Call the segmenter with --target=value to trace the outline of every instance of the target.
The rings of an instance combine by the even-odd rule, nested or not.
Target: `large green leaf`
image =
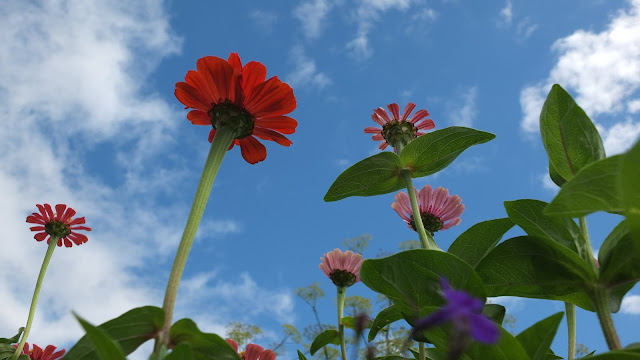
[[[387,325],[399,320],[404,319],[402,314],[393,304],[387,308],[381,311],[378,314],[371,325],[370,330],[368,334],[368,340],[369,342],[373,341],[378,333]]]
[[[585,216],[590,213],[598,211],[605,211],[615,213],[622,213],[624,209],[623,198],[619,187],[622,162],[622,155],[616,155],[590,164],[577,173],[575,177],[566,183],[561,189],[545,210],[545,214],[575,217]]]
[[[583,359],[596,360],[640,360],[640,353],[629,350],[614,350],[609,352],[586,357]]]
[[[370,196],[384,194],[398,190],[405,186],[402,178],[400,172],[402,168],[400,159],[394,152],[381,152],[357,163],[352,166],[339,175],[329,189],[324,198],[327,202],[340,200],[352,196]]]
[[[125,354],[130,354],[142,344],[147,341],[154,338],[163,325],[164,319],[164,311],[160,308],[152,306],[146,306],[130,310],[119,317],[97,326],[102,330],[112,339],[117,342]],[[99,358],[90,339],[85,335],[66,353],[65,360],[95,360]]]
[[[5,343],[9,344],[18,343],[21,335],[23,332],[25,328],[23,327],[19,328],[19,329],[17,334],[10,338],[0,338],[0,343]]]
[[[498,343],[494,345],[488,345],[472,341],[461,359],[466,360],[484,359],[499,360],[511,360],[515,359],[522,360],[528,360],[529,356],[518,340],[503,328],[499,327],[500,333],[500,337]],[[439,349],[446,351],[450,345],[450,334],[441,327],[437,327],[430,330],[424,331],[427,338]]]
[[[554,241],[546,238],[523,236],[507,240],[500,244],[483,259],[476,267],[477,273],[483,280],[488,296],[514,296],[567,301],[588,310],[592,310],[592,304],[586,289],[596,283],[596,276],[591,268],[575,253]]]
[[[443,276],[447,279],[453,288],[464,290],[478,298],[485,300],[485,292],[482,282],[476,273],[466,262],[451,254],[441,251],[417,249],[399,253],[385,258],[365,260],[360,271],[360,277],[364,284],[373,290],[388,297],[410,323],[418,317],[433,311],[444,302],[440,293],[439,279]]]
[[[497,304],[485,304],[482,311],[482,314],[497,324],[502,325],[506,313],[506,309],[504,306]]]
[[[14,353],[16,349],[11,345],[7,343],[0,343],[0,359],[5,360],[3,359],[11,358],[11,357]]]
[[[104,330],[92,325],[77,315],[75,313],[74,315],[84,329],[94,348],[99,359],[104,360],[126,360],[126,356],[118,343],[111,339]]]
[[[552,216],[543,214],[544,209],[548,204],[542,201],[529,199],[520,199],[522,200],[508,201],[504,202],[505,208],[510,219],[524,230],[530,236],[544,237],[553,240],[583,257],[587,250],[584,249],[586,242],[582,235],[579,227],[571,218],[565,217]]]
[[[411,171],[412,177],[423,177],[437,172],[444,169],[456,159],[463,151],[471,146],[487,142],[495,138],[494,134],[463,127],[450,127],[428,133],[417,138],[405,146],[400,155],[403,166]]]
[[[312,343],[310,349],[310,353],[312,356],[320,349],[329,344],[339,345],[339,335],[337,330],[333,329],[328,329],[318,334]]]
[[[201,332],[195,323],[190,319],[182,319],[171,325],[170,334],[171,343],[178,347],[181,344],[187,344],[191,348],[193,359],[198,360],[212,359],[221,360],[241,360],[236,352],[226,341],[216,334],[206,333]]]
[[[165,360],[194,360],[191,348],[188,344],[184,343],[181,344],[174,348],[168,356],[163,359]]]
[[[624,207],[624,213],[631,228],[633,241],[636,255],[640,257],[640,140],[624,155],[621,169],[620,184]]]
[[[532,360],[546,360],[550,351],[550,347],[556,334],[559,325],[565,313],[560,312],[544,319],[531,326],[515,337],[522,345],[531,359]]]
[[[474,225],[459,236],[449,247],[448,252],[460,258],[473,267],[477,265],[487,253],[491,251],[501,239],[506,232],[514,226],[513,222],[507,218],[502,218],[482,222]]]
[[[597,130],[582,108],[577,105],[573,99],[561,86],[554,84],[543,106],[540,116],[540,131],[543,144],[547,152],[550,165],[558,172],[553,175],[558,175],[566,180],[570,180],[580,169],[593,162],[604,158],[605,154],[602,140]]]

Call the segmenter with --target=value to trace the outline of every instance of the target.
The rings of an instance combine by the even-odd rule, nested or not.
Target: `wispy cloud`
[[[312,0],[303,2],[297,7],[293,11],[294,16],[300,21],[305,36],[310,39],[318,38],[322,33],[325,27],[326,18],[333,6],[333,2],[330,0]]]
[[[331,84],[331,79],[323,72],[318,71],[315,61],[306,55],[303,47],[298,45],[293,47],[291,51],[291,60],[294,65],[293,71],[286,76],[287,82],[294,87],[305,86],[312,86],[321,89]]]
[[[447,106],[450,110],[450,121],[453,125],[471,127],[477,115],[477,111],[476,102],[478,94],[477,86],[473,86],[464,90],[454,101],[449,103]]]
[[[276,13],[272,12],[272,11],[256,9],[250,12],[249,16],[253,22],[255,24],[264,30],[269,31],[277,24],[278,17],[277,17]]]
[[[533,23],[528,16],[519,21],[516,27],[516,36],[519,41],[524,41],[531,37],[538,28],[538,24]]]
[[[621,312],[625,314],[640,315],[640,295],[626,295],[623,299],[621,305]]]
[[[505,6],[505,7],[500,10],[500,16],[501,20],[500,24],[507,26],[511,25],[513,17],[512,1],[511,0],[507,0]]]

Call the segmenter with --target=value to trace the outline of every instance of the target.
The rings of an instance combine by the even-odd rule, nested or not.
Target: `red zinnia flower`
[[[340,249],[334,249],[333,251],[325,254],[321,259],[320,268],[332,281],[336,286],[343,287],[348,287],[360,281],[359,272],[363,262],[362,255],[349,250],[343,253]]]
[[[274,76],[265,81],[267,70],[263,64],[253,61],[243,66],[237,53],[231,53],[228,61],[214,56],[207,56],[197,60],[197,71],[190,70],[185,77],[185,82],[176,83],[175,97],[187,107],[195,109],[187,113],[187,117],[194,125],[213,125],[208,139],[211,143],[217,127],[222,122],[235,128],[236,136],[229,149],[235,144],[240,146],[242,155],[247,162],[254,164],[266,158],[266,149],[256,138],[274,141],[283,146],[288,146],[293,143],[281,134],[293,134],[298,121],[285,115],[296,109],[296,100],[291,87]]]
[[[447,189],[439,187],[432,191],[431,185],[427,185],[418,192],[415,188],[416,195],[423,224],[426,230],[432,234],[439,230],[445,230],[460,223],[460,216],[464,210],[460,197],[456,195],[449,196],[449,193]],[[409,196],[404,192],[400,192],[395,195],[395,202],[390,205],[407,224],[410,229],[416,230],[415,224],[412,213]]]
[[[238,355],[244,360],[276,360],[276,354],[271,350],[265,350],[261,346],[254,344],[248,344],[245,351],[239,352]],[[238,346],[237,342],[231,339],[226,339],[227,343],[232,346],[237,353],[238,351]]]
[[[364,133],[376,134],[371,137],[375,141],[382,141],[379,147],[382,151],[389,145],[396,146],[398,141],[402,142],[404,146],[417,137],[426,133],[419,130],[428,130],[435,127],[434,122],[430,119],[425,119],[429,114],[427,110],[423,109],[417,111],[410,119],[408,118],[416,105],[410,101],[405,108],[402,117],[400,117],[398,103],[393,103],[386,106],[391,111],[392,119],[388,114],[386,110],[381,107],[375,109],[371,119],[383,127],[382,128],[372,127],[365,127]]]
[[[66,350],[62,350],[55,352],[56,347],[52,345],[48,345],[43,351],[38,345],[33,344],[33,349],[29,352],[29,343],[25,342],[22,353],[28,355],[31,360],[56,360],[61,358],[65,354]],[[12,345],[16,348],[19,345]]]
[[[40,205],[36,204],[41,213],[33,213],[27,217],[26,222],[41,225],[32,227],[31,226],[30,230],[39,232],[33,236],[38,241],[42,241],[46,239],[50,236],[54,236],[58,238],[57,246],[62,246],[63,242],[66,247],[72,247],[72,242],[79,246],[88,241],[88,237],[75,231],[79,230],[92,231],[89,227],[79,225],[85,223],[85,217],[73,218],[77,211],[63,204],[59,204],[55,206],[55,214],[49,204]],[[47,242],[49,244],[50,238]]]

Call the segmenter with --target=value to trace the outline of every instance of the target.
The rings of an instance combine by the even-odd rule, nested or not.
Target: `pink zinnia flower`
[[[399,112],[399,107],[397,103],[393,103],[386,106],[391,111],[392,117],[390,117],[386,110],[381,107],[375,109],[371,118],[383,128],[371,127],[365,127],[364,133],[375,134],[371,137],[375,141],[382,141],[379,147],[382,151],[389,145],[396,146],[399,141],[405,145],[417,137],[426,133],[419,130],[427,130],[432,129],[436,126],[431,119],[425,119],[429,114],[427,110],[423,109],[417,111],[410,119],[408,118],[416,105],[410,101],[406,106],[401,118]]]
[[[265,350],[261,346],[254,344],[248,344],[245,351],[238,352],[238,346],[237,342],[231,339],[226,339],[227,343],[234,349],[243,360],[276,360],[276,354],[271,350]]]
[[[359,272],[363,261],[362,256],[351,251],[342,252],[339,248],[325,254],[321,259],[320,268],[332,281],[336,286],[343,287],[348,287],[360,281]]]
[[[27,217],[26,222],[40,225],[29,228],[30,230],[38,232],[33,237],[38,241],[42,241],[48,238],[47,244],[50,240],[50,236],[58,237],[57,246],[62,246],[63,242],[66,247],[72,247],[72,242],[79,246],[88,241],[87,236],[76,232],[77,230],[91,231],[89,227],[79,225],[86,223],[84,217],[72,219],[76,212],[75,210],[63,204],[59,204],[55,206],[55,214],[49,204],[41,205],[37,204],[40,213],[33,213]]]
[[[456,195],[449,196],[449,193],[447,189],[439,187],[432,191],[431,185],[427,185],[419,191],[415,190],[417,198],[422,221],[425,229],[432,234],[439,230],[445,230],[460,223],[460,216],[464,210],[464,205],[461,204],[461,199]],[[403,192],[395,194],[395,202],[390,205],[406,223],[409,227],[415,231],[416,227],[413,219],[409,196]]]
[[[38,345],[33,344],[33,348],[30,352],[29,347],[29,343],[25,342],[24,346],[22,350],[22,354],[28,355],[31,360],[56,360],[61,358],[65,354],[66,350],[62,350],[55,352],[56,347],[52,345],[48,345],[43,351]],[[16,348],[19,345],[12,345]]]

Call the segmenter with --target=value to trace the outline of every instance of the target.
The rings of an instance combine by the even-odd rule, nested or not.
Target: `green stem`
[[[576,342],[576,326],[575,309],[575,305],[565,302],[566,317],[568,333],[568,356],[567,360],[575,360]]]
[[[346,346],[344,334],[344,326],[341,321],[343,317],[344,311],[345,300],[346,292],[346,287],[337,286],[337,298],[338,320],[338,331],[342,360],[347,360],[346,351]]]
[[[51,236],[36,284],[29,312],[27,323],[24,332],[16,350],[12,356],[12,360],[16,360],[20,355],[30,332],[39,296],[40,291],[46,271],[58,241],[60,237]]]
[[[182,274],[192,245],[205,209],[211,189],[223,159],[235,136],[235,132],[232,128],[224,127],[219,127],[216,132],[195,194],[194,199],[176,255],[169,278],[164,298],[163,309],[165,313],[165,319],[163,328],[158,337],[155,347],[156,352],[161,346],[161,344],[169,345],[169,330],[172,323],[172,318],[178,289]]]
[[[411,174],[408,170],[404,169],[400,171],[405,182],[410,200],[412,210],[413,214],[413,220],[420,238],[421,244],[424,249],[436,250],[440,250],[440,249],[431,235],[425,229],[422,220],[417,199],[416,196],[412,181]]]
[[[419,360],[426,360],[426,356],[425,345],[423,342],[419,342],[418,344],[419,348]]]
[[[595,257],[594,257],[591,245],[586,222],[586,218],[584,216],[579,218],[580,226],[581,231],[584,239],[585,239],[585,248],[586,254],[585,252],[586,260],[592,267],[597,274],[598,272],[598,267],[595,261]]]

